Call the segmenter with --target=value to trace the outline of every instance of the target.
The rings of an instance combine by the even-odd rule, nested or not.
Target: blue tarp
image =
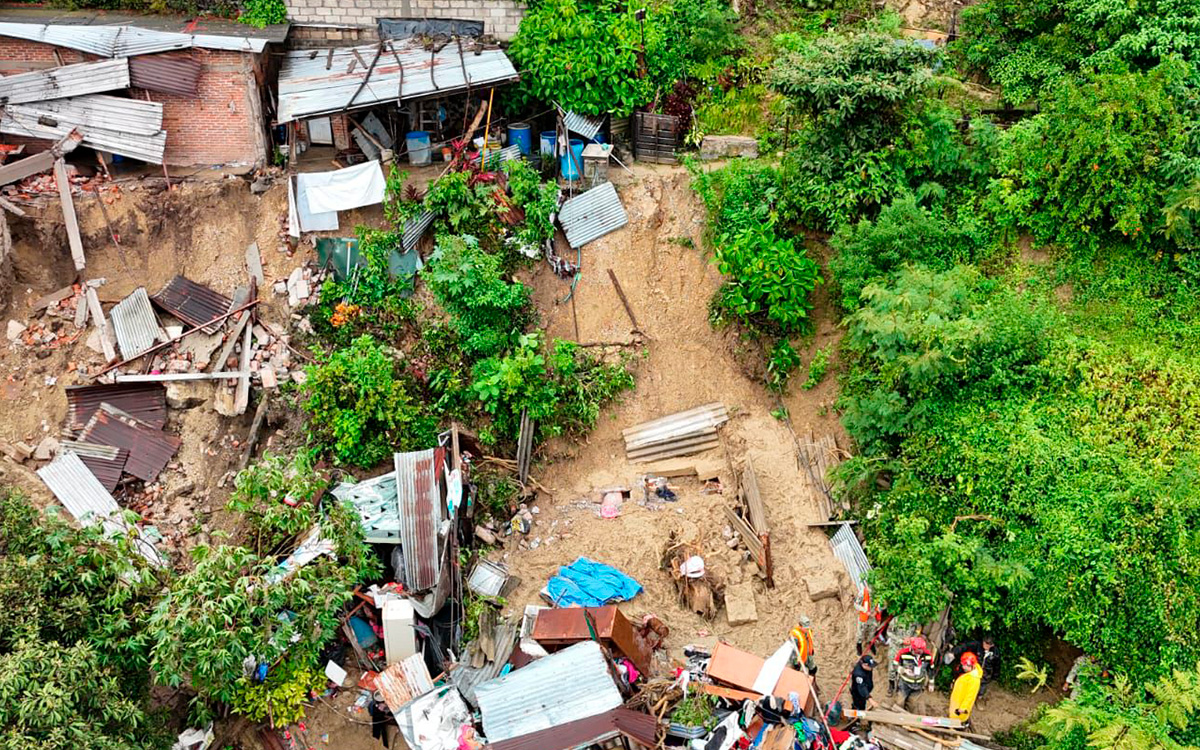
[[[577,606],[594,607],[614,602],[631,600],[642,590],[642,586],[633,579],[611,566],[581,557],[569,565],[560,567],[558,574],[550,579],[547,586],[547,592],[553,605],[559,607]]]

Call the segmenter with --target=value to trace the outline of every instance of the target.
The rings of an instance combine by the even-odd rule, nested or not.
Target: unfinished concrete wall
[[[302,44],[318,41],[364,43],[377,39],[374,30],[377,18],[388,17],[425,18],[445,18],[483,21],[485,32],[503,40],[511,39],[516,33],[524,13],[524,4],[515,0],[351,0],[286,0],[289,20],[300,26],[319,25],[318,29],[294,28],[291,34],[294,40]],[[346,38],[345,33],[334,27],[359,27],[369,31],[365,36],[360,32],[352,33],[353,38]]]
[[[260,55],[228,51],[196,49],[191,52],[202,65],[197,98],[132,89],[129,96],[162,103],[167,140],[165,158],[169,165],[256,164],[268,157],[258,78],[262,75]],[[0,36],[0,75],[8,75],[98,59],[75,50]],[[32,151],[48,147],[49,141],[23,140],[19,137],[2,134],[0,141],[12,143],[29,142]],[[122,92],[108,92],[117,96]]]

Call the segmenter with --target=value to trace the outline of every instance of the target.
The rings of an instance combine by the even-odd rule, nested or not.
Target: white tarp
[[[346,210],[382,203],[386,187],[386,181],[379,161],[370,161],[363,164],[329,172],[304,174],[298,175],[298,182],[310,213],[316,214]]]
[[[296,176],[294,191],[289,181],[289,232],[294,237],[299,237],[301,232],[338,230],[339,226],[337,212],[382,203],[386,188],[386,181],[379,161],[370,161],[363,164],[329,172],[303,173]]]

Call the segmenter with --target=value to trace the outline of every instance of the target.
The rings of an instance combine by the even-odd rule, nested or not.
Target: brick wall
[[[365,27],[371,29],[370,36],[374,38],[376,19],[383,17],[425,18],[446,18],[483,21],[485,32],[505,41],[515,36],[524,12],[524,4],[517,0],[286,0],[289,20],[300,26],[313,25],[329,27]],[[374,39],[334,39],[327,36],[325,31],[337,31],[333,28],[312,30],[294,28],[291,36],[301,43],[324,37],[324,41],[359,41],[368,42]]]
[[[258,81],[262,76],[260,55],[227,51],[195,49],[193,53],[202,65],[197,99],[130,88],[130,97],[163,103],[164,128],[167,132],[165,159],[169,165],[254,164],[267,159],[267,146]],[[98,58],[77,51],[39,43],[0,37],[0,76],[58,66],[60,57],[64,65]],[[0,135],[5,142],[14,142],[15,137]],[[49,146],[47,141],[36,141],[37,145]]]

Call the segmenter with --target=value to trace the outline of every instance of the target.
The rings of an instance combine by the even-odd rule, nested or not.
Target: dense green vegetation
[[[1200,619],[1200,499],[1195,488],[1200,427],[1196,212],[1200,209],[1199,79],[1191,61],[1197,5],[1187,2],[1024,2],[981,0],[963,13],[962,37],[947,56],[896,35],[894,19],[835,17],[775,38],[767,81],[794,116],[780,156],[699,173],[695,187],[709,208],[711,248],[728,280],[713,303],[714,319],[770,335],[768,383],[779,386],[778,372],[805,364],[786,340],[782,319],[807,319],[812,285],[794,283],[795,294],[774,293],[781,248],[801,249],[804,229],[829,232],[829,279],[844,326],[838,408],[858,451],[840,472],[873,562],[875,593],[898,616],[927,622],[948,606],[959,634],[998,631],[1007,642],[1036,657],[1056,637],[1091,654],[1111,675],[1090,674],[1086,688],[1032,725],[1023,748],[1170,747],[1195,744],[1196,624]],[[1032,100],[1038,105],[1013,121],[994,123],[982,111]],[[745,268],[721,256],[751,241],[756,261]]]

